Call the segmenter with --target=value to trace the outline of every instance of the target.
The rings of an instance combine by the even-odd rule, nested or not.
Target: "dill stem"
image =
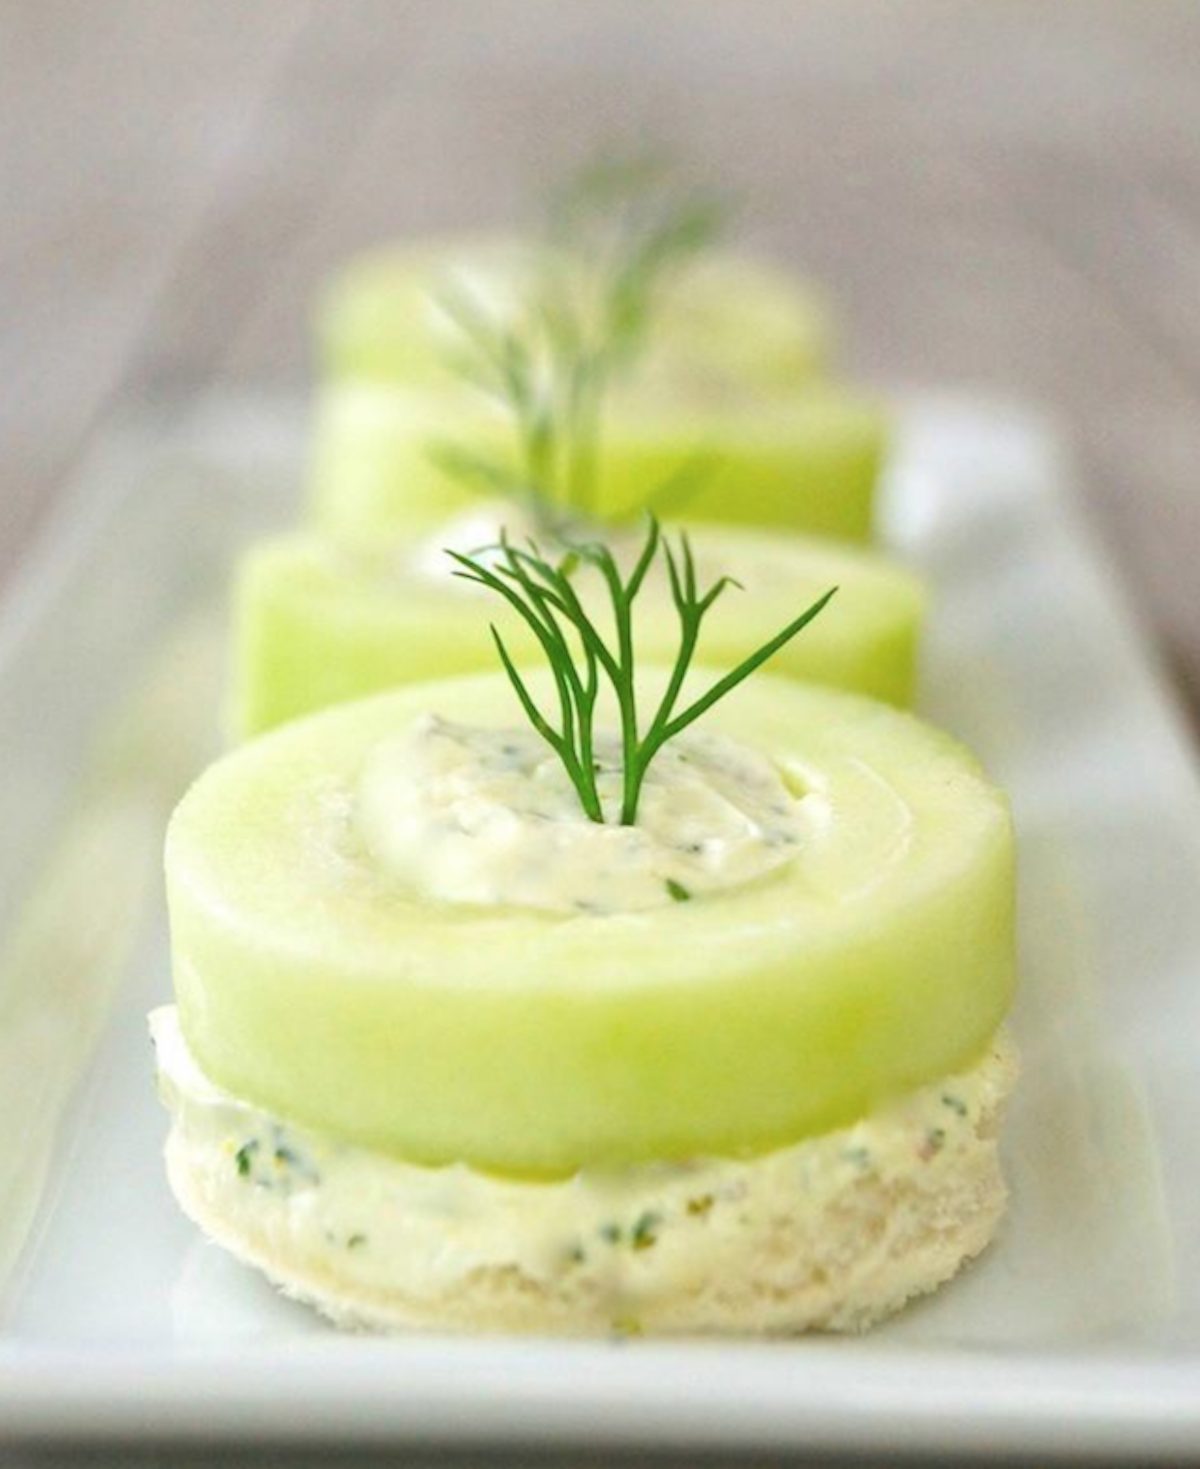
[[[631,606],[623,594],[617,603],[618,659],[623,675],[618,691],[618,700],[621,720],[623,795],[620,821],[623,826],[635,824],[642,780],[639,771],[636,697],[634,677],[635,672]]]
[[[662,741],[664,731],[674,710],[684,679],[690,666],[698,638],[699,624],[695,619],[689,619],[684,628],[681,644],[669,682],[653,721],[642,744],[643,761],[646,765]]]

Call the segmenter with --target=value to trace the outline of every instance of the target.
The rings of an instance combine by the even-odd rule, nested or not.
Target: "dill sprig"
[[[498,545],[474,553],[446,552],[456,564],[454,575],[482,586],[502,597],[532,632],[549,663],[558,702],[557,722],[538,705],[495,624],[490,627],[501,662],[531,725],[557,755],[572,782],[587,818],[598,823],[606,819],[598,789],[595,753],[595,718],[602,676],[612,688],[618,710],[622,760],[621,824],[634,825],[646,773],[661,748],[764,664],[821,612],[838,588],[833,587],[684,708],[678,707],[685,679],[694,660],[704,618],[728,587],[741,585],[725,575],[701,591],[689,538],[681,532],[674,546],[651,515],[644,543],[629,572],[623,573],[608,545],[596,541],[574,544],[556,561],[547,558],[534,540],[517,547],[503,534]],[[680,631],[679,647],[666,687],[648,722],[642,723],[637,701],[634,605],[661,550]],[[584,606],[572,579],[581,565],[596,571],[604,587],[612,617],[612,632],[606,639]]]
[[[631,361],[646,343],[659,295],[671,279],[717,241],[726,224],[727,206],[721,196],[680,183],[676,170],[663,158],[644,156],[632,158],[602,158],[580,169],[550,196],[546,234],[550,244],[579,265],[582,312],[592,320],[591,343],[600,371],[611,371]]]
[[[542,528],[556,533],[574,520],[594,515],[603,426],[603,404],[614,383],[631,371],[650,340],[655,312],[664,290],[721,233],[725,206],[715,196],[678,185],[669,167],[652,159],[599,161],[579,171],[551,197],[546,228],[527,289],[519,293],[516,308],[506,313],[486,309],[462,284],[449,283],[437,293],[436,302],[458,335],[447,365],[501,408],[514,430],[514,452],[510,459],[456,443],[434,445],[430,453],[443,471],[480,490],[521,500]]]
[[[446,288],[438,296],[438,305],[459,333],[459,347],[449,360],[455,371],[496,405],[510,424],[515,440],[510,457],[456,442],[431,445],[430,455],[443,471],[481,491],[518,500],[542,528],[556,532],[567,524],[572,507],[579,498],[572,488],[572,462],[577,453],[575,423],[567,404],[580,391],[574,382],[582,352],[570,313],[536,309],[523,311],[506,321],[484,310],[464,289]]]

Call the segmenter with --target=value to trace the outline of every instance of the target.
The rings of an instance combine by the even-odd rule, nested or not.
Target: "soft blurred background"
[[[113,0],[0,0],[0,595],[89,456],[132,420],[169,424],[216,395],[304,397],[311,383],[310,301],[327,272],[359,248],[390,236],[519,221],[547,181],[603,144],[668,143],[695,171],[739,196],[746,242],[818,277],[837,302],[846,371],[889,388],[955,386],[1022,401],[1055,416],[1076,445],[1080,489],[1196,719],[1200,719],[1200,117],[1200,8],[1192,0],[953,3],[932,0]],[[149,1469],[210,1461],[167,1451],[112,1460]],[[3,1469],[46,1461],[0,1447]],[[221,1462],[293,1464],[248,1452]],[[62,781],[49,739],[46,780]]]
[[[146,403],[174,407],[215,389],[305,390],[309,369],[307,310],[316,283],[348,252],[395,233],[505,222],[520,217],[546,179],[605,141],[667,140],[703,176],[720,180],[742,198],[747,240],[816,274],[834,292],[844,323],[844,365],[878,383],[966,385],[1029,401],[1059,415],[1077,440],[1086,497],[1196,711],[1200,713],[1200,504],[1196,489],[1200,450],[1200,10],[1193,3],[934,3],[675,0],[192,0],[4,0],[0,5],[0,90],[7,120],[0,149],[0,576],[12,569],[88,446]]]

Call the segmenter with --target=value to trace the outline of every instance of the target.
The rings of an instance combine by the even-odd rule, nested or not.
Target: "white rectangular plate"
[[[154,1096],[143,1014],[169,987],[157,864],[165,811],[217,742],[223,593],[230,557],[249,536],[294,514],[303,463],[303,416],[266,405],[217,405],[185,424],[144,426],[107,445],[14,593],[0,635],[0,918],[7,934],[0,962],[0,1438],[215,1437],[437,1444],[576,1443],[791,1450],[897,1448],[957,1454],[1128,1452],[1142,1460],[1200,1451],[1200,788],[1186,735],[1111,573],[1075,510],[1055,435],[1027,414],[969,401],[926,397],[909,403],[887,498],[888,539],[930,577],[936,596],[921,709],[969,741],[1013,797],[1020,835],[1023,990],[1015,1021],[1026,1067],[1006,1146],[1015,1205],[1000,1241],[961,1279],[867,1339],[759,1344],[342,1338],[200,1240],[171,1203],[159,1164],[164,1122]]]

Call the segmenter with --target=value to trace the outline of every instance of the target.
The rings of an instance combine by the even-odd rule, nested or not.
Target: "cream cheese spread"
[[[599,792],[608,820],[590,821],[559,758],[533,729],[490,729],[454,723],[430,713],[372,751],[360,778],[357,805],[358,833],[379,865],[428,898],[461,903],[517,905],[562,912],[629,913],[696,899],[762,879],[794,859],[818,813],[790,791],[781,773],[766,757],[724,736],[688,730],[661,749],[646,773],[635,826],[617,825],[623,775],[618,737],[598,736],[594,753]]]
[[[977,1064],[883,1106],[857,1123],[750,1159],[701,1158],[579,1174],[565,1180],[537,1181],[501,1178],[462,1165],[428,1168],[338,1142],[271,1115],[215,1086],[197,1066],[180,1031],[174,1006],[151,1015],[162,1093],[174,1119],[168,1154],[174,1184],[187,1208],[222,1240],[281,1278],[327,1282],[310,1290],[329,1310],[337,1299],[403,1298],[412,1310],[465,1292],[465,1311],[473,1309],[469,1292],[487,1277],[515,1281],[514,1298],[539,1290],[581,1302],[614,1325],[670,1317],[671,1306],[749,1280],[764,1294],[759,1305],[807,1280],[815,1301],[837,1300],[840,1316],[814,1304],[815,1320],[855,1327],[944,1278],[985,1242],[1004,1202],[994,1146],[999,1111],[1016,1072],[1012,1046],[1001,1034]],[[929,1275],[928,1250],[948,1252],[932,1280],[909,1268],[918,1243]],[[972,1231],[970,1247],[938,1245],[960,1226]]]

